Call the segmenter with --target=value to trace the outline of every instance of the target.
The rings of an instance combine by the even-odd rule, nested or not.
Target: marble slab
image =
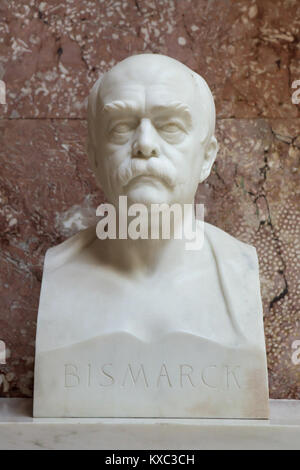
[[[269,414],[268,403],[268,391],[265,352],[258,348],[230,347],[189,334],[180,332],[151,343],[145,343],[132,335],[121,333],[97,337],[79,344],[43,353],[38,349],[35,372],[34,417],[110,417],[191,418],[267,418]]]
[[[253,118],[258,116],[271,117],[299,117],[299,108],[291,102],[291,83],[299,77],[299,52],[297,40],[299,29],[300,5],[298,0],[266,0],[258,2],[241,1],[197,0],[164,1],[158,2],[148,1],[112,2],[88,0],[84,2],[78,0],[42,2],[20,2],[11,0],[0,2],[0,32],[3,39],[1,46],[3,51],[0,58],[0,76],[7,84],[7,106],[0,108],[0,114],[12,118],[72,118],[85,117],[86,97],[89,89],[99,76],[117,62],[132,54],[150,52],[165,54],[178,59],[202,75],[212,87],[217,102],[217,113],[219,117]]]
[[[300,400],[270,400],[270,420],[184,419],[179,419],[123,418],[32,418],[32,399],[2,398],[0,402],[0,449],[56,450],[71,449],[116,449],[120,450],[131,449],[165,449],[198,449],[202,450],[229,449],[239,450],[248,449],[264,450],[269,449],[277,450],[281,449],[300,450]]]

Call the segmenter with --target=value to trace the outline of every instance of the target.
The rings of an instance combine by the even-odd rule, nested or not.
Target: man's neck
[[[193,203],[182,208],[182,217],[177,219],[170,215],[170,231],[164,229],[161,217],[158,227],[151,224],[151,216],[149,216],[147,221],[148,225],[148,238],[142,239],[132,239],[130,236],[130,224],[133,220],[132,216],[127,222],[127,238],[119,238],[119,220],[117,216],[117,228],[116,232],[117,238],[105,241],[105,252],[103,253],[108,263],[113,265],[116,269],[130,273],[134,276],[153,275],[156,273],[168,272],[182,266],[186,258],[187,229],[195,228],[195,217]],[[152,237],[153,233],[159,236],[156,240]],[[124,225],[123,227],[123,237],[124,235]]]

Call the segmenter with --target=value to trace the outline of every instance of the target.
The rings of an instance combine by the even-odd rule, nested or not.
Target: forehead
[[[152,66],[143,68],[140,63],[139,66],[121,67],[116,70],[110,71],[105,77],[101,85],[100,96],[103,106],[114,101],[127,101],[134,102],[140,107],[146,109],[170,102],[178,101],[189,106],[191,110],[195,105],[195,82],[191,73],[179,67],[160,67]]]

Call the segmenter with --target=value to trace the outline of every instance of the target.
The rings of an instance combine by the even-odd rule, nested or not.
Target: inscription
[[[81,384],[80,383],[80,377],[78,374],[78,369],[76,365],[72,364],[65,364],[65,388],[71,388],[76,387]]]
[[[64,387],[68,389],[75,389],[80,387],[95,388],[103,389],[115,386],[128,389],[133,387],[137,387],[146,389],[151,388],[191,388],[204,387],[213,390],[238,390],[243,388],[241,384],[242,370],[240,365],[211,364],[198,368],[186,363],[171,367],[164,363],[155,368],[147,369],[143,363],[128,363],[125,367],[121,368],[116,366],[112,363],[107,363],[97,366],[90,364],[85,365],[72,363],[68,363],[64,365]]]
[[[126,384],[127,375],[128,377],[128,372],[132,379],[132,383],[135,385],[136,385],[141,374],[142,376],[146,387],[150,386],[148,384],[148,383],[144,369],[144,368],[143,364],[141,364],[136,375],[134,375],[131,364],[128,364],[128,369],[127,367],[126,371],[122,385],[124,388]]]

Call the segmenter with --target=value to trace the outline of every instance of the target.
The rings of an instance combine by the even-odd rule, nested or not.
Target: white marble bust
[[[209,224],[204,223],[204,244],[200,250],[187,251],[185,239],[138,239],[122,238],[99,240],[94,226],[81,232],[60,245],[48,250],[45,261],[37,328],[34,406],[34,416],[203,417],[263,418],[268,417],[268,388],[262,311],[256,250]],[[187,217],[194,217],[193,204],[198,185],[208,177],[216,156],[218,147],[214,134],[215,110],[213,97],[204,79],[178,61],[162,55],[145,54],[130,57],[119,63],[96,82],[89,97],[88,118],[89,137],[88,148],[89,159],[97,180],[118,214],[120,196],[127,196],[128,205],[139,203],[149,208],[154,204],[176,204],[190,208],[179,223],[172,224],[173,234],[184,225]]]

